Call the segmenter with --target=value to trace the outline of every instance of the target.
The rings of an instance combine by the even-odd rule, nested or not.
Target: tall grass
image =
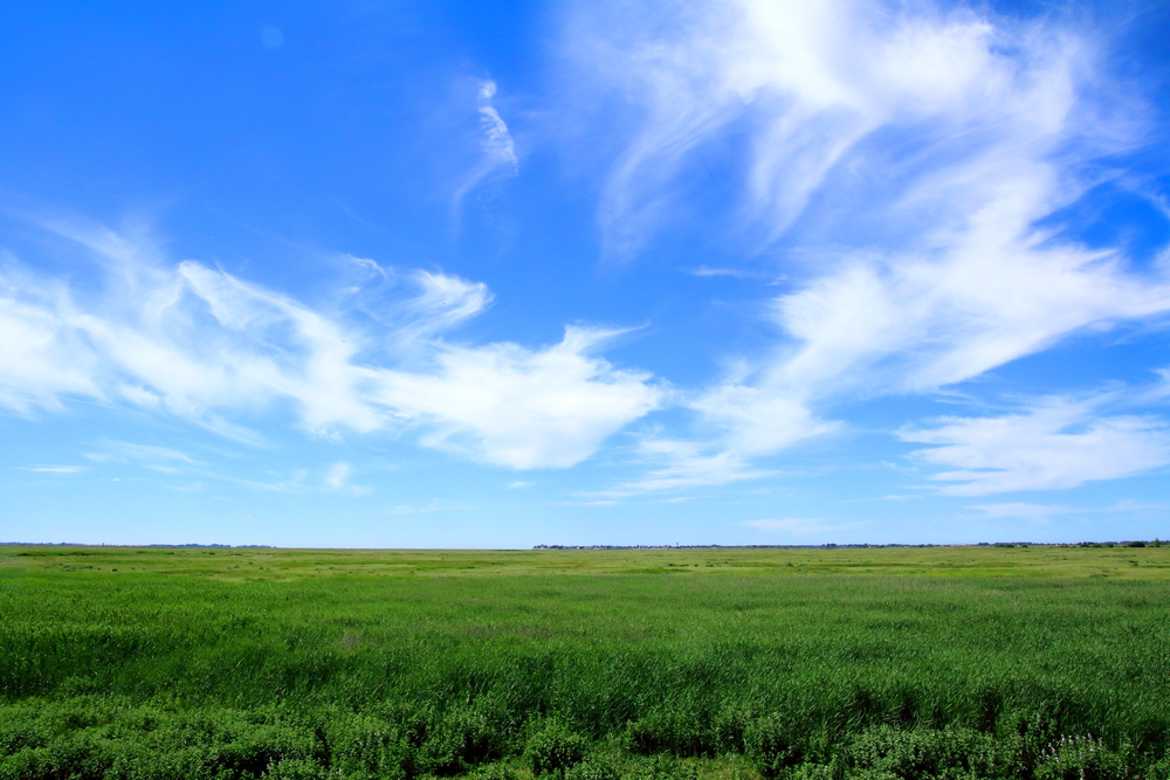
[[[51,549],[8,548],[0,557],[0,777],[375,777],[493,773],[497,776],[673,776],[681,772],[806,777],[1170,777],[1170,550],[1043,550],[704,551],[625,553],[378,553]]]

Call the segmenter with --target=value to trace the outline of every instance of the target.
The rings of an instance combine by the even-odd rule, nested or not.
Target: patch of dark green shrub
[[[973,777],[1005,777],[1014,774],[1014,745],[997,741],[993,735],[969,729],[898,729],[887,725],[864,732],[849,742],[847,753],[850,764],[855,767],[880,771],[902,778],[930,778],[956,776]]]
[[[1036,780],[1123,780],[1131,776],[1129,769],[1132,759],[1127,749],[1116,751],[1108,749],[1100,740],[1086,736],[1082,737],[1062,737],[1044,751],[1034,775]]]
[[[538,776],[553,774],[563,777],[567,769],[581,762],[584,757],[587,746],[587,740],[558,718],[551,718],[544,723],[529,737],[525,751],[525,757],[534,774]]]

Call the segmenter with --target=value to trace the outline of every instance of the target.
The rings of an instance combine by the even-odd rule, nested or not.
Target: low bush
[[[527,761],[535,775],[540,776],[552,773],[564,777],[566,770],[581,762],[584,757],[587,746],[587,740],[567,726],[563,721],[552,717],[540,726],[529,738],[525,753]]]
[[[993,735],[963,728],[942,730],[924,729],[901,729],[885,726],[864,732],[849,742],[846,752],[850,766],[886,773],[900,778],[973,777],[994,777],[1017,776],[1016,749],[1012,743],[997,742]]]
[[[1132,757],[1126,748],[1116,751],[1108,749],[1100,740],[1088,737],[1061,738],[1048,747],[1035,771],[1035,780],[1122,780],[1131,776],[1129,769],[1132,763]]]
[[[422,746],[420,765],[422,769],[440,775],[451,775],[466,771],[476,764],[503,756],[508,748],[509,732],[493,717],[494,713],[489,707],[468,705],[451,708],[428,735]]]

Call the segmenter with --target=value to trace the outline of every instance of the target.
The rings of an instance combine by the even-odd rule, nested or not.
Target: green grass
[[[728,777],[1002,778],[1170,777],[1170,546],[1139,548],[994,548],[465,552],[322,551],[0,547],[0,777],[403,777],[476,773],[483,777]]]

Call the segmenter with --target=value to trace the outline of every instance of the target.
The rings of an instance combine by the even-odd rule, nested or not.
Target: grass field
[[[0,778],[79,777],[402,777],[470,774],[480,777],[527,777],[1074,778],[1170,777],[1170,546],[1136,548],[994,548],[457,552],[287,551],[262,549],[0,548]]]

